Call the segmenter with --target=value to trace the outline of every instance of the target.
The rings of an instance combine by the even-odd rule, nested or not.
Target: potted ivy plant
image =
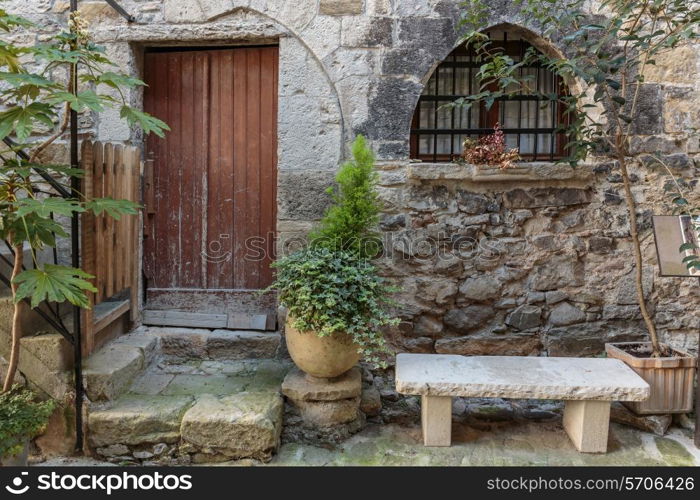
[[[607,355],[624,361],[651,385],[651,395],[648,401],[631,408],[639,413],[679,413],[689,411],[692,406],[693,378],[697,359],[688,353],[661,343],[646,301],[642,277],[642,257],[637,210],[629,168],[635,165],[643,166],[658,162],[658,157],[649,154],[646,158],[635,156],[630,144],[637,131],[638,113],[644,93],[644,76],[660,57],[681,44],[700,37],[700,7],[696,4],[671,0],[642,1],[609,0],[593,5],[583,0],[514,0],[520,7],[520,15],[533,26],[540,26],[540,35],[545,39],[556,39],[563,54],[543,53],[530,49],[517,61],[493,45],[481,29],[488,24],[489,6],[485,0],[466,0],[464,22],[469,31],[465,41],[474,45],[482,64],[477,75],[481,82],[478,94],[462,97],[452,105],[464,107],[483,102],[487,108],[495,101],[522,93],[537,94],[544,106],[555,100],[568,118],[560,130],[568,136],[568,162],[573,166],[590,155],[602,154],[613,159],[622,179],[632,244],[636,294],[641,316],[649,336],[649,342],[606,344]],[[547,94],[533,90],[528,77],[523,77],[520,68],[534,63],[557,73],[566,81],[573,84],[565,95]]]
[[[273,265],[277,271],[275,282],[269,288],[277,290],[280,304],[287,309],[285,337],[289,353],[296,365],[309,376],[327,379],[338,377],[350,369],[363,357],[368,361],[381,364],[381,353],[386,349],[382,331],[385,326],[398,323],[387,311],[391,303],[389,295],[393,290],[370,260],[377,255],[381,248],[375,229],[378,219],[380,204],[376,190],[377,175],[374,169],[374,158],[363,136],[358,136],[352,147],[353,159],[342,166],[337,175],[337,189],[330,189],[333,202],[316,230],[310,234],[308,246],[279,260]]]
[[[36,396],[30,391],[16,384],[11,390],[0,393],[0,466],[26,466],[28,457],[28,447],[30,440],[43,432],[55,407],[54,400],[37,401]]]

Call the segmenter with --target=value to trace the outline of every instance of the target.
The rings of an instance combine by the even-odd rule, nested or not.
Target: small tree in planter
[[[622,178],[634,255],[636,293],[642,317],[650,337],[650,345],[634,344],[608,347],[609,354],[622,357],[648,380],[654,377],[642,365],[671,367],[674,363],[691,378],[694,361],[685,353],[676,352],[659,342],[656,328],[645,301],[642,280],[642,258],[635,200],[628,168],[637,162],[631,155],[630,139],[636,133],[635,124],[643,95],[645,69],[655,64],[655,58],[687,41],[700,36],[700,7],[697,3],[680,0],[602,0],[595,9],[587,0],[514,0],[521,8],[521,14],[535,26],[540,26],[542,37],[559,40],[566,57],[543,54],[532,49],[528,50],[520,61],[515,61],[498,48],[494,48],[487,36],[480,31],[486,24],[489,6],[484,0],[469,0],[463,3],[466,9],[464,22],[470,29],[465,41],[473,45],[482,62],[478,75],[482,84],[477,94],[459,99],[454,106],[467,106],[483,102],[488,107],[498,98],[512,96],[521,91],[538,95],[547,105],[553,100],[559,101],[568,117],[567,124],[562,127],[569,139],[567,161],[574,165],[589,154],[604,153],[614,158]],[[540,94],[519,72],[520,67],[535,62],[559,74],[566,81],[583,83],[586,88],[566,95]],[[679,408],[665,408],[661,411],[687,411]],[[692,378],[686,386],[692,392]]]
[[[374,158],[363,137],[359,135],[352,147],[353,160],[343,165],[337,175],[338,189],[331,191],[334,201],[317,229],[311,233],[309,246],[273,263],[277,270],[276,280],[270,288],[278,290],[280,303],[288,309],[288,315],[285,336],[289,352],[298,367],[308,374],[321,378],[333,378],[341,375],[354,366],[360,358],[381,364],[380,354],[386,348],[382,332],[384,326],[398,323],[385,310],[390,303],[388,296],[393,290],[379,274],[370,259],[379,253],[381,245],[375,232],[380,206],[376,188],[377,175],[374,169]]]
[[[118,107],[122,118],[132,125],[161,136],[168,127],[161,121],[128,105],[123,95],[123,89],[145,84],[139,80],[117,72],[102,48],[92,43],[86,25],[79,12],[71,13],[68,29],[54,35],[50,42],[21,47],[0,40],[0,139],[13,138],[19,143],[0,156],[0,235],[13,249],[13,265],[11,289],[15,305],[12,327],[12,344],[10,362],[3,387],[7,392],[12,386],[19,359],[21,300],[30,298],[32,308],[47,300],[58,303],[66,301],[81,307],[88,307],[86,291],[96,291],[88,280],[93,277],[79,269],[37,262],[35,251],[45,246],[56,247],[56,235],[66,237],[66,231],[53,218],[54,214],[69,217],[76,213],[91,212],[97,215],[104,213],[117,219],[123,214],[135,214],[138,206],[133,202],[108,198],[87,199],[81,196],[67,199],[46,194],[46,182],[36,176],[37,170],[55,177],[69,189],[71,177],[81,176],[81,171],[62,165],[42,163],[42,155],[50,145],[63,136],[68,128],[70,110],[80,113],[98,112],[110,107]],[[34,23],[0,9],[0,31],[8,33],[24,29],[36,29]],[[34,269],[23,270],[25,245],[29,245],[34,263]],[[106,87],[115,89],[121,97],[117,98],[98,92]],[[29,160],[24,160],[14,154],[19,148],[29,152]],[[44,140],[32,141],[32,136],[47,136]]]
[[[55,407],[55,403],[51,400],[42,402],[36,401],[35,395],[30,391],[16,385],[10,390],[0,394],[0,465],[26,465],[26,452],[29,441],[43,432]]]

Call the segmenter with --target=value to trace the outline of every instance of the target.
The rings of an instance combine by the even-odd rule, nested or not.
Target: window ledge
[[[525,162],[517,163],[514,167],[506,169],[500,169],[496,167],[485,167],[468,164],[448,163],[424,163],[411,163],[408,168],[408,178],[419,180],[463,180],[477,182],[497,182],[561,180],[586,180],[593,177],[593,171],[588,165],[580,164],[575,168],[567,164],[548,162]]]

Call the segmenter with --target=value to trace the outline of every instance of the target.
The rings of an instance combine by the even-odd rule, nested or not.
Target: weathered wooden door
[[[144,248],[144,269],[147,291],[191,291],[254,290],[266,287],[272,280],[270,264],[274,258],[274,243],[276,212],[276,179],[278,47],[247,47],[221,49],[152,51],[145,54],[145,80],[148,85],[143,99],[146,111],[167,122],[171,129],[163,140],[152,135],[147,138],[147,158],[152,158],[152,185],[146,197],[146,212]]]

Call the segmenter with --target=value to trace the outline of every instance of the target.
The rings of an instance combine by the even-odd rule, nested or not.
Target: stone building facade
[[[347,145],[356,134],[365,134],[376,153],[381,177],[379,190],[386,207],[379,226],[386,239],[385,254],[379,261],[383,273],[396,281],[402,322],[390,338],[398,351],[469,354],[550,355],[598,355],[606,341],[643,338],[644,330],[634,292],[632,250],[620,178],[612,162],[602,158],[575,167],[532,162],[504,172],[485,172],[466,165],[421,163],[409,161],[409,129],[418,98],[435,67],[460,43],[460,0],[120,0],[120,4],[137,19],[129,24],[103,1],[79,2],[95,38],[124,69],[141,76],[144,47],[174,45],[193,46],[279,43],[280,60],[278,130],[278,252],[286,252],[320,219],[330,200],[325,191],[348,153]],[[633,169],[642,227],[645,289],[662,337],[678,347],[695,348],[700,322],[698,280],[658,277],[650,215],[669,212],[669,199],[662,186],[672,178],[668,172],[643,165],[643,153],[659,152],[696,198],[700,145],[691,130],[700,126],[700,46],[685,46],[659,60],[647,74],[634,149],[640,160]],[[69,3],[63,0],[9,0],[9,10],[42,22],[47,38],[66,15]],[[82,123],[83,131],[100,140],[139,144],[143,139],[109,111]],[[505,24],[527,28],[510,1],[493,0],[488,26]],[[128,96],[134,106],[142,103],[140,91]]]

